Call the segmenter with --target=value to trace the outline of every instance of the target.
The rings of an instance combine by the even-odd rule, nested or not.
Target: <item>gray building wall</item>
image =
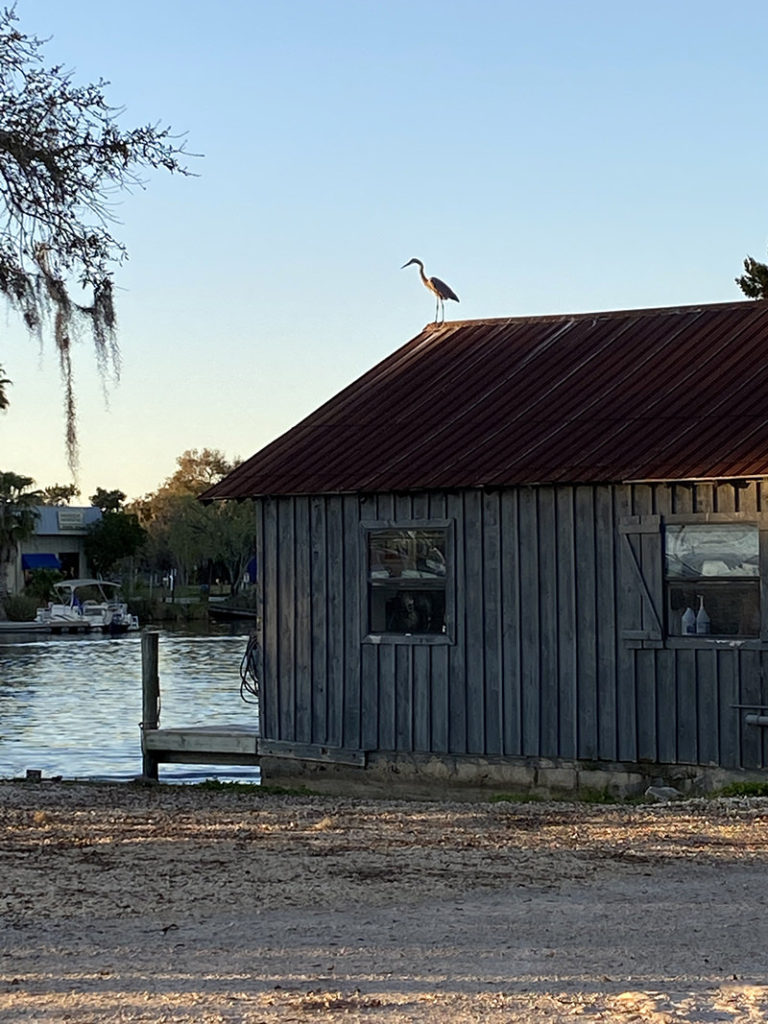
[[[765,676],[768,636],[738,644],[659,635],[652,620],[663,615],[661,526],[669,516],[749,518],[761,522],[767,493],[762,480],[737,483],[519,487],[496,491],[267,498],[256,500],[261,632],[262,734],[265,739],[302,745],[423,754],[581,759],[588,761],[714,765],[763,770],[768,764],[767,730],[745,724],[745,711],[732,705],[768,704]],[[448,637],[394,642],[366,637],[360,611],[367,593],[363,523],[438,521],[452,522],[452,621]],[[768,615],[768,569],[762,565],[762,620]]]

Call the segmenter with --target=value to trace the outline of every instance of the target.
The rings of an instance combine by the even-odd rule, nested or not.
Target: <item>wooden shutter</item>
[[[663,647],[663,557],[661,527],[661,517],[657,515],[624,516],[619,523],[620,547],[619,625],[621,638],[628,646],[647,647]]]

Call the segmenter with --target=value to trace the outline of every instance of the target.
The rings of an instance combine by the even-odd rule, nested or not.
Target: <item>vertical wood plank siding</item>
[[[768,704],[766,651],[725,647],[687,649],[658,641],[627,643],[624,632],[649,616],[641,595],[624,568],[619,522],[626,518],[709,512],[757,513],[766,508],[766,486],[751,481],[745,484],[663,484],[509,488],[495,491],[265,498],[256,501],[262,652],[263,728],[266,738],[367,750],[503,756],[535,756],[765,768],[768,764],[768,738],[763,730],[745,726],[737,704]],[[405,522],[447,520],[454,524],[451,579],[456,599],[449,643],[366,642],[360,603],[366,601],[364,521]],[[663,565],[659,536],[652,533],[633,539],[648,572],[661,574]]]

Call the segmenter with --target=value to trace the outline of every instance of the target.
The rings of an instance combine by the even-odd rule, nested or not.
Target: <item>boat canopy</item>
[[[83,578],[81,579],[66,579],[53,584],[54,590],[61,594],[73,593],[77,590],[82,598],[84,592],[88,592],[86,596],[91,597],[100,596],[102,600],[111,599],[120,595],[120,583],[92,578]]]

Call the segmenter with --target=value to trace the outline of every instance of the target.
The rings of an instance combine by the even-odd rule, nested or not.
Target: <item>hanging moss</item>
[[[115,195],[144,185],[140,174],[148,168],[188,174],[180,159],[186,154],[176,135],[156,124],[125,130],[119,126],[120,110],[107,104],[104,80],[80,87],[61,66],[44,67],[41,40],[19,32],[14,10],[0,11],[0,224],[0,292],[22,318],[27,328],[41,338],[50,330],[57,349],[64,394],[66,448],[73,473],[77,465],[76,402],[72,360],[72,342],[86,330],[93,338],[96,360],[102,378],[119,379],[120,363],[113,292],[113,271],[127,256],[125,248],[112,233],[114,219],[111,210]],[[84,289],[92,301],[79,304],[72,299],[72,288]]]

